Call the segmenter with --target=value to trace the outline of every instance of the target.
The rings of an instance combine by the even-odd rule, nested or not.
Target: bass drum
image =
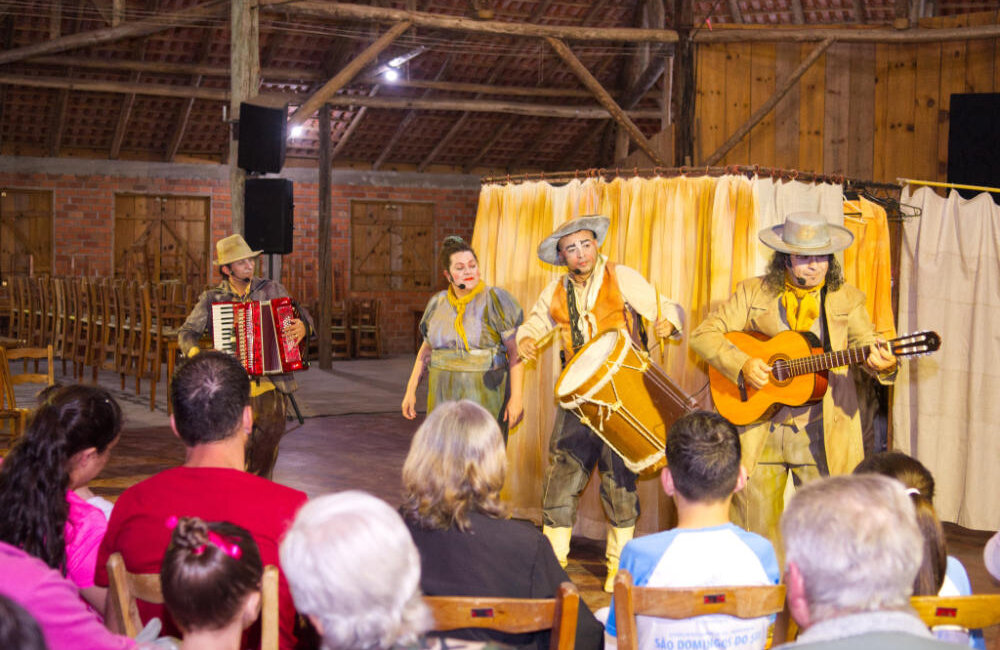
[[[637,348],[626,330],[606,330],[590,341],[567,364],[555,386],[555,394],[561,408],[573,413],[621,456],[630,470],[643,476],[653,475],[666,465],[664,450],[667,431],[678,418],[696,408],[696,402],[681,390],[661,369],[650,361],[648,353]]]

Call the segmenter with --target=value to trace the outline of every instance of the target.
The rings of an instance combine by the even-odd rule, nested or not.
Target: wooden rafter
[[[499,127],[495,129],[487,142],[479,147],[475,156],[465,162],[463,166],[466,172],[478,165],[485,156],[516,122],[517,118],[513,116],[508,116],[502,122]]]
[[[553,38],[545,38],[549,44],[577,76],[584,85],[594,94],[598,101],[628,133],[630,138],[645,152],[656,165],[663,166],[669,166],[660,154],[593,75],[586,68],[563,41]]]
[[[524,159],[528,156],[530,152],[536,149],[538,144],[548,142],[552,135],[562,124],[556,120],[548,120],[543,123],[540,131],[536,135],[531,138],[532,145],[523,149],[508,160],[507,165],[507,169],[519,169],[524,167]]]
[[[738,0],[728,0],[728,5],[733,23],[738,24],[742,24],[745,22],[740,8]]]
[[[867,20],[865,5],[863,0],[853,0],[853,6],[855,18],[855,22],[859,24],[865,24]]]
[[[991,39],[1000,36],[1000,24],[987,24],[966,27],[937,29],[931,28],[913,28],[907,29],[856,27],[828,27],[820,26],[781,28],[732,27],[724,25],[714,25],[712,30],[701,30],[693,37],[694,43],[759,42],[819,42],[830,38],[842,43],[927,43]]]
[[[336,145],[331,152],[331,159],[335,159],[347,144],[360,125],[368,111],[368,107],[360,107],[355,113],[348,126],[338,140]],[[380,85],[374,85],[367,96],[374,97],[380,90]]]
[[[262,10],[274,9],[291,14],[301,14],[348,20],[394,22],[406,21],[421,27],[499,35],[543,38],[547,37],[571,40],[641,42],[677,42],[677,33],[671,30],[657,30],[626,28],[609,28],[561,26],[495,21],[479,21],[461,17],[335,2],[322,2],[315,0],[261,0],[260,5]]]
[[[208,17],[216,16],[228,10],[227,0],[210,0],[203,4],[177,11],[158,15],[145,19],[126,23],[119,26],[79,33],[5,51],[0,53],[0,64],[6,64],[37,56],[121,40],[127,38],[145,36],[198,22]]]
[[[325,102],[354,78],[360,71],[397,38],[410,27],[410,23],[405,21],[396,24],[380,37],[325,84],[301,104],[288,120],[289,126],[301,124],[315,113],[319,106]]]
[[[109,156],[110,159],[114,160],[119,158],[121,148],[132,112],[135,103],[136,93],[128,93],[122,99],[118,120],[113,138]],[[139,83],[139,78],[141,73],[133,72],[131,79],[131,83]],[[145,50],[144,43],[142,49]]]
[[[794,24],[801,25],[805,23],[805,19],[804,12],[801,0],[791,0],[790,5],[792,12],[792,17]]]
[[[166,162],[173,162],[176,156],[186,131],[195,100],[192,96],[184,99],[178,113],[165,156]],[[202,62],[207,58],[210,48],[210,39],[204,39],[199,46],[197,61]],[[203,80],[203,75],[193,75],[191,81],[191,87],[196,89],[200,87]]]

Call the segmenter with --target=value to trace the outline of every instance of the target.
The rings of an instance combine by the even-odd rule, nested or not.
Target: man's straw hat
[[[609,218],[601,215],[584,215],[565,223],[540,243],[537,249],[537,256],[543,261],[556,266],[565,266],[564,262],[560,261],[557,249],[558,242],[561,238],[582,230],[592,231],[595,235],[596,242],[598,247],[602,246],[610,224]]]
[[[217,250],[217,258],[214,263],[215,266],[223,266],[240,260],[257,257],[263,252],[261,251],[252,251],[241,234],[233,234],[218,241],[216,246]]]
[[[759,236],[760,241],[769,247],[782,253],[809,256],[831,254],[845,249],[851,245],[854,235],[844,227],[829,223],[822,214],[807,212],[796,212],[787,215],[783,224],[761,230]]]

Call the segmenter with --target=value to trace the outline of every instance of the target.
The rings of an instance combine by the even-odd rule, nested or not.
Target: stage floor
[[[364,489],[395,506],[400,503],[401,486],[400,473],[412,435],[422,418],[410,422],[401,416],[399,406],[414,359],[413,355],[377,360],[336,361],[329,372],[314,367],[298,375],[300,389],[295,395],[306,422],[289,421],[289,432],[282,442],[274,476],[276,481],[305,491],[311,496],[348,489]],[[123,438],[113,452],[108,466],[91,485],[95,492],[113,500],[126,488],[159,471],[183,463],[184,448],[170,431],[163,380],[158,384],[156,408],[149,410],[149,387],[144,383],[138,397],[131,382],[122,391],[118,375],[101,372],[98,382],[114,394],[122,405],[126,420]],[[609,604],[610,596],[601,590],[604,577],[603,542],[575,537],[568,572],[588,604],[594,609]],[[975,593],[1000,593],[1000,586],[986,573],[982,560],[982,549],[990,534],[945,523],[950,554],[959,558],[968,570]],[[18,405],[32,405],[33,397],[18,391]],[[417,404],[427,403],[422,387]],[[57,368],[57,381],[67,383]]]

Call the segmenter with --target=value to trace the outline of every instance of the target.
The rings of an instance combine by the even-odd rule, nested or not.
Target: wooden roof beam
[[[229,5],[227,0],[210,0],[205,3],[173,12],[157,15],[143,20],[133,21],[118,26],[74,34],[5,51],[0,53],[0,64],[7,64],[36,56],[117,41],[127,38],[149,35],[196,23],[208,17],[218,16],[226,11]]]
[[[742,24],[745,22],[739,5],[738,0],[728,0],[728,4],[731,16],[733,23],[738,24]]]
[[[518,120],[516,116],[507,116],[497,129],[496,128],[487,142],[479,148],[475,156],[468,160],[463,164],[463,168],[467,173],[479,164],[485,156]]]
[[[670,166],[622,109],[572,52],[564,42],[547,36],[546,40],[559,56],[571,69],[588,89],[594,94],[598,101],[612,116],[615,121],[623,127],[630,137],[651,159],[657,166]]]
[[[723,25],[713,25],[713,30],[699,30],[693,38],[695,43],[758,42],[788,43],[793,42],[820,42],[830,38],[842,43],[927,43],[980,40],[1000,37],[1000,23],[965,27],[936,29],[919,27],[906,29],[855,27],[837,27],[811,26],[799,28],[767,28],[731,27]]]
[[[406,21],[416,26],[458,31],[499,35],[543,38],[548,37],[570,40],[644,42],[675,42],[679,39],[675,31],[631,28],[603,28],[543,25],[520,22],[484,21],[455,16],[446,16],[426,12],[410,11],[337,2],[324,2],[317,0],[260,0],[261,11],[271,9],[291,14],[301,14],[348,20],[394,22]]]
[[[396,24],[374,42],[304,102],[299,107],[290,117],[288,121],[289,126],[302,124],[315,113],[318,108],[338,91],[349,83],[360,71],[404,32],[410,27],[411,23],[404,21]]]
[[[363,120],[369,108],[362,105],[356,112],[350,123],[338,140],[331,152],[331,159],[335,159],[347,144]],[[374,85],[367,96],[374,97],[380,90],[380,85]]]
[[[351,106],[367,106],[371,108],[477,112],[486,113],[498,113],[556,118],[585,119],[609,119],[609,113],[606,107],[593,105],[581,106],[557,105],[538,103],[507,102],[483,100],[469,100],[434,98],[371,97],[359,96],[336,95],[326,101],[332,106],[344,107]],[[638,118],[650,118],[659,119],[661,113],[660,109],[627,110],[628,115]],[[6,75],[0,74],[0,83]]]
[[[185,98],[179,111],[165,155],[165,161],[173,162],[176,156],[186,131],[195,100],[193,97]],[[197,58],[198,62],[202,62],[207,58],[210,47],[210,39],[203,39],[199,47]],[[203,75],[194,75],[191,80],[191,88],[199,88],[203,80]]]
[[[798,25],[801,25],[805,23],[805,19],[804,12],[801,0],[791,0],[790,5],[791,6],[793,22]]]
[[[853,0],[853,5],[855,20],[858,24],[865,24],[867,21],[866,8],[863,0]]]

